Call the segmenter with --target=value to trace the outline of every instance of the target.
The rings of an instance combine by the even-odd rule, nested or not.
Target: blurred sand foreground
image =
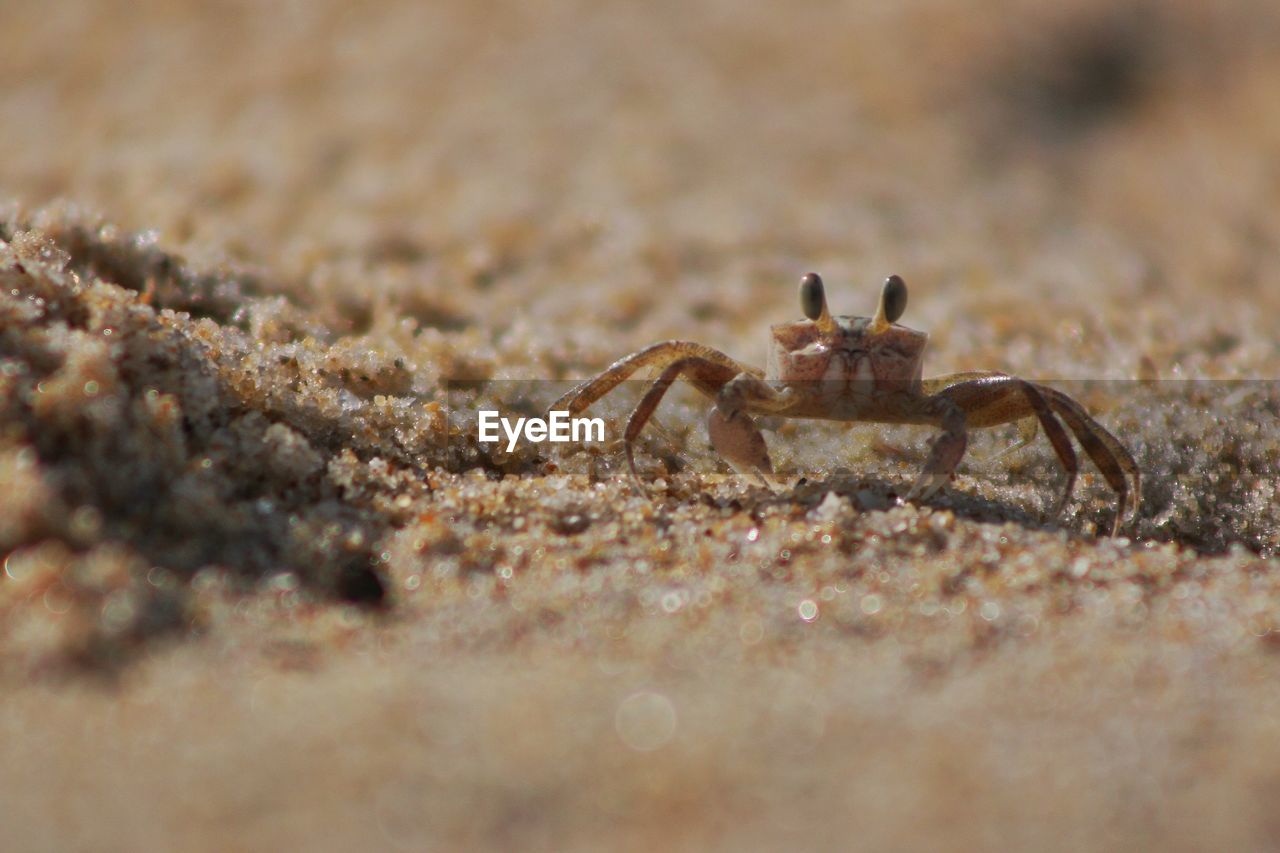
[[[0,357],[0,849],[276,849],[1272,849],[1280,846],[1280,511],[1277,507],[1280,247],[1280,14],[1272,2],[1000,2],[983,6],[944,2],[767,3],[8,3],[0,11]],[[1062,518],[1043,519],[1061,476],[1046,442],[985,462],[1015,437],[1008,429],[977,441],[952,490],[923,506],[898,504],[927,447],[927,431],[789,424],[770,437],[778,468],[799,487],[777,500],[748,487],[708,451],[702,400],[674,393],[640,446],[641,469],[664,486],[652,502],[630,490],[615,446],[502,454],[474,441],[468,407],[515,405],[513,381],[581,378],[653,340],[689,337],[762,365],[768,324],[798,318],[794,282],[809,268],[822,271],[836,312],[869,314],[884,275],[900,272],[912,288],[905,323],[933,334],[927,374],[988,367],[1065,384],[1132,448],[1145,474],[1143,511],[1125,539],[1101,539],[1112,496],[1089,463]],[[623,417],[632,388],[599,410]],[[477,380],[451,401],[446,382]]]

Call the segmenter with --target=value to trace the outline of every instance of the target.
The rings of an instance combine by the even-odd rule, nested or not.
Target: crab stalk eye
[[[817,321],[826,310],[826,305],[823,281],[818,274],[810,272],[803,276],[800,283],[799,294],[803,313],[809,320]]]
[[[893,323],[900,319],[904,312],[907,302],[907,289],[905,283],[901,277],[895,274],[890,276],[886,281],[882,293],[882,299],[885,317],[888,322]]]
[[[821,332],[829,333],[835,330],[836,324],[829,312],[825,297],[823,282],[818,274],[810,272],[801,279],[800,286],[800,299],[803,313],[809,319],[817,324]]]
[[[901,277],[895,274],[888,277],[885,282],[876,314],[871,325],[877,331],[882,331],[903,316],[907,302],[907,291],[905,283]]]

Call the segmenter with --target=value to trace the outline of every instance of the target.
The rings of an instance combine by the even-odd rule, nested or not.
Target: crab
[[[1130,451],[1071,397],[1051,387],[995,371],[972,371],[922,379],[922,357],[929,335],[898,324],[908,302],[906,284],[895,274],[885,281],[874,317],[833,316],[828,309],[822,279],[814,272],[802,277],[798,294],[805,319],[773,325],[767,370],[745,365],[707,345],[681,340],[665,340],[626,356],[559,398],[550,409],[578,414],[642,368],[660,371],[629,417],[622,440],[633,482],[645,490],[635,464],[634,443],[673,382],[682,378],[715,402],[706,421],[713,449],[741,475],[780,492],[765,441],[753,416],[922,425],[940,428],[921,471],[905,496],[905,501],[926,502],[950,481],[966,450],[968,430],[1018,422],[1024,447],[1042,428],[1065,473],[1065,485],[1050,514],[1056,519],[1072,493],[1080,466],[1064,422],[1116,495],[1117,507],[1110,533],[1116,536],[1128,511],[1136,517],[1140,499],[1140,471]]]

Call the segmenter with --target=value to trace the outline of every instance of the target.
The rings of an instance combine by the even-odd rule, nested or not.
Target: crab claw
[[[943,418],[944,432],[935,439],[925,466],[904,499],[908,501],[927,500],[949,482],[957,466],[963,457],[967,446],[967,435],[965,431],[965,416],[960,409],[953,407],[947,410]]]
[[[764,438],[750,417],[741,413],[726,415],[718,408],[713,408],[708,417],[708,430],[713,448],[737,471],[744,476],[762,483],[776,492],[782,488],[774,478],[772,466]]]
[[[926,471],[921,473],[903,499],[908,502],[927,500],[939,491],[949,480],[950,476],[944,473],[930,473]]]

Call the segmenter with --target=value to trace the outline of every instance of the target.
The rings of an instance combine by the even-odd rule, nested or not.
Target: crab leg
[[[938,393],[956,403],[966,414],[968,425],[977,428],[1024,420],[1031,414],[1038,420],[1053,448],[1066,474],[1066,479],[1060,496],[1051,513],[1051,517],[1057,517],[1072,493],[1079,469],[1078,459],[1066,433],[1038,388],[1031,383],[1001,374],[966,374],[967,378],[946,386]],[[944,377],[930,382],[939,384],[955,377]]]
[[[1117,495],[1118,505],[1112,535],[1119,529],[1132,495],[1132,512],[1136,512],[1140,483],[1140,473],[1135,461],[1124,446],[1089,415],[1079,403],[1055,389],[1000,374],[959,374],[927,380],[924,388],[953,401],[966,412],[968,425],[978,428],[1021,420],[1033,414],[1044,429],[1067,475],[1067,481],[1054,512],[1059,513],[1072,491],[1078,469],[1078,460],[1058,417],[1062,418]]]
[[[704,394],[714,396],[727,381],[740,372],[760,377],[760,371],[741,364],[725,354],[705,345],[687,341],[671,340],[657,343],[622,358],[617,361],[600,374],[580,384],[562,396],[551,405],[551,410],[566,410],[572,414],[577,414],[608,393],[636,372],[645,368],[665,368],[682,359],[696,358],[727,371],[727,376],[718,382],[708,384],[695,375],[690,377],[693,384]]]
[[[670,387],[681,374],[687,374],[691,382],[703,392],[712,395],[724,386],[736,375],[734,369],[698,356],[686,356],[668,364],[646,392],[630,415],[624,433],[624,448],[633,481],[643,493],[644,489],[635,465],[634,454],[634,442]],[[579,411],[588,404],[583,404],[577,409],[572,408],[578,400],[568,399],[580,391],[589,394],[597,389],[588,387],[598,380],[593,380],[560,399],[552,408],[566,407],[570,412]]]
[[[1054,389],[1039,385],[1039,389],[1050,402],[1056,412],[1067,424],[1118,497],[1118,508],[1111,535],[1116,535],[1125,514],[1127,499],[1131,494],[1130,514],[1136,515],[1141,497],[1140,472],[1136,462],[1126,447],[1089,415],[1077,401]],[[1128,490],[1132,480],[1132,492]]]
[[[675,360],[666,367],[641,399],[629,417],[624,434],[624,447],[633,482],[644,491],[634,460],[634,442],[673,383],[683,375],[700,390],[709,394],[716,390],[717,405],[709,412],[707,424],[713,448],[736,470],[776,491],[780,486],[775,480],[765,440],[752,419],[744,410],[747,405],[776,412],[790,404],[791,394],[777,391],[757,376],[740,372],[735,374],[725,365],[696,356]]]

